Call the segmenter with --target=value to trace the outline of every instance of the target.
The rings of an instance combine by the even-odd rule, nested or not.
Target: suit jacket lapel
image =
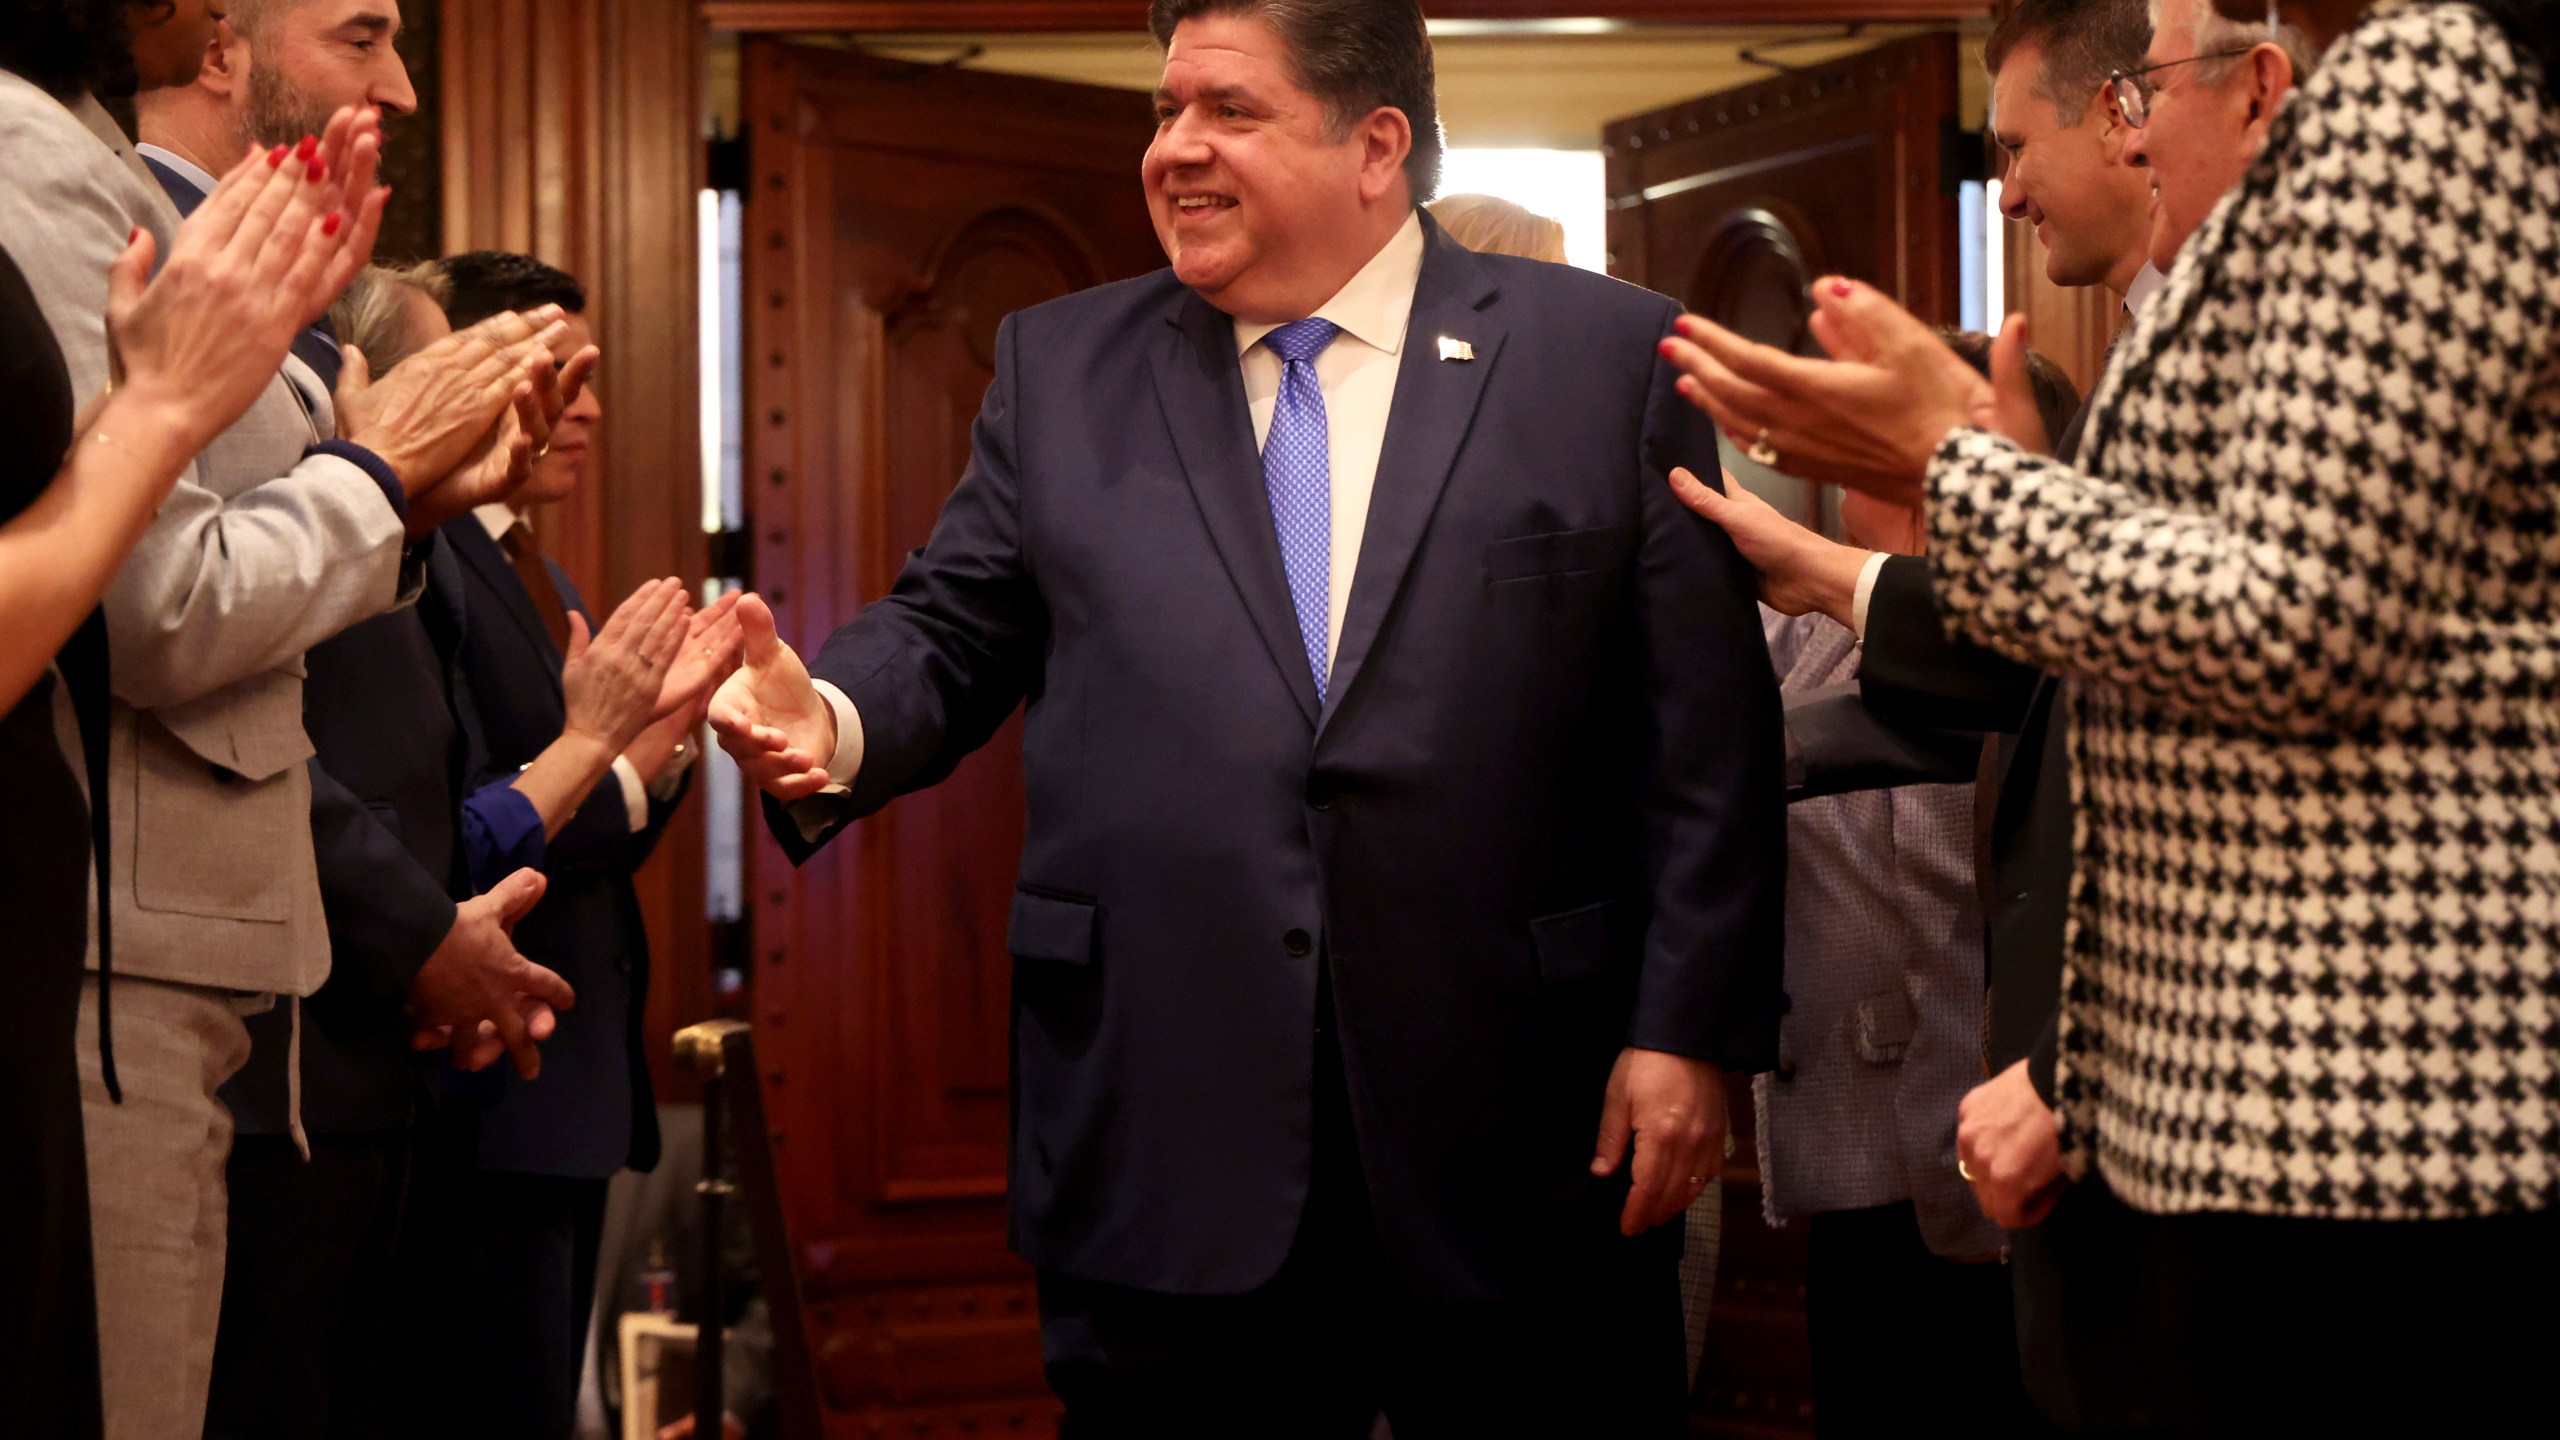
[[[466,515],[448,525],[444,532],[463,561],[479,574],[484,585],[499,598],[503,608],[534,644],[537,653],[548,658],[555,687],[559,681],[559,668],[563,660],[542,619],[498,542],[487,534],[476,516]]]
[[[1501,351],[1506,331],[1486,309],[1498,292],[1487,267],[1426,219],[1427,250],[1407,331],[1392,408],[1328,690],[1325,721],[1339,711],[1377,641],[1447,483]],[[1443,336],[1473,346],[1473,361],[1443,360],[1439,345]]]
[[[1231,320],[1188,290],[1167,317],[1168,328],[1155,345],[1153,364],[1157,392],[1184,471],[1213,541],[1269,653],[1311,727],[1318,716],[1315,690],[1289,593],[1244,392]]]

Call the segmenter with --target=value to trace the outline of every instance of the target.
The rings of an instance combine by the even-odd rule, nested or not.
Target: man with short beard
[[[141,156],[184,213],[210,185],[210,177],[253,144],[266,148],[321,133],[337,108],[371,106],[388,120],[415,113],[417,98],[395,43],[402,27],[398,0],[232,0],[194,84],[141,94],[136,101]],[[333,391],[340,375],[337,340],[324,320],[297,342],[294,352]]]
[[[542,891],[542,877],[527,867],[477,896],[460,858],[475,827],[501,847],[541,826],[533,804],[503,785],[459,800],[477,738],[451,704],[460,578],[430,533],[408,551],[428,581],[418,604],[361,622],[309,650],[302,722],[313,748],[311,822],[332,972],[298,1017],[284,1009],[249,1019],[250,1058],[220,1091],[237,1133],[224,1173],[235,1206],[205,1423],[208,1435],[298,1438],[373,1434],[382,1397],[378,1370],[391,1298],[390,1263],[406,1200],[414,1111],[423,1092],[407,1014],[448,1011],[439,998],[497,986],[566,987],[516,952],[507,927]],[[202,201],[211,171],[248,146],[282,144],[318,130],[340,107],[409,113],[416,97],[393,45],[400,18],[391,0],[234,0],[194,83],[144,95],[137,103],[144,162],[182,213]],[[298,339],[284,376],[323,427],[328,393],[359,415],[365,376],[342,376],[338,337],[325,317]],[[423,354],[408,369],[441,363]]]

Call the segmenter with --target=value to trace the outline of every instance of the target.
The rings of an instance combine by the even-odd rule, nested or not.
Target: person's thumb
[[[1705,483],[1687,467],[1675,467],[1670,473],[1670,481],[1676,497],[1688,508],[1709,519],[1723,525],[1729,506],[1733,503],[1727,488]]]
[[[1994,419],[1996,431],[2028,451],[2039,454],[2050,453],[2050,440],[2035,395],[2025,315],[2013,315],[2005,322],[1990,351],[1990,377],[1995,394]]]
[[[735,611],[742,629],[744,665],[752,669],[759,669],[779,659],[783,649],[770,608],[760,595],[750,592],[741,596]]]
[[[567,617],[569,636],[569,646],[565,659],[566,664],[574,665],[584,656],[591,642],[591,636],[584,616],[572,608]]]
[[[157,252],[156,238],[147,228],[136,227],[130,232],[128,245],[112,264],[109,271],[109,312],[119,314],[139,302],[149,282]]]
[[[352,344],[342,344],[340,348],[342,359],[341,373],[336,390],[336,396],[342,404],[345,399],[362,393],[371,387],[373,380],[368,359],[358,347]]]
[[[1623,1161],[1632,1132],[1632,1103],[1622,1079],[1613,1076],[1606,1093],[1591,1171],[1595,1176],[1613,1175]]]
[[[534,907],[547,889],[547,879],[540,871],[530,868],[520,868],[503,879],[487,893],[496,904],[501,925],[511,927]]]

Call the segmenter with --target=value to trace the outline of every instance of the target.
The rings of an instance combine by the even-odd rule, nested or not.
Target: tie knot
[[[502,547],[511,560],[520,560],[528,556],[540,555],[539,544],[529,523],[519,519],[501,538]]]
[[[1320,318],[1310,318],[1279,327],[1270,332],[1262,342],[1287,363],[1297,363],[1309,361],[1322,352],[1340,330],[1333,322]]]

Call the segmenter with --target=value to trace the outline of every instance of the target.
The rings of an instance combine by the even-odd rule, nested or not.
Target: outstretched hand
[[[1705,484],[1686,468],[1675,468],[1668,477],[1675,496],[1689,509],[1719,526],[1731,537],[1744,559],[1758,571],[1760,597],[1770,608],[1791,616],[1818,610],[1844,626],[1854,626],[1855,592],[1859,575],[1873,552],[1834,542],[1784,516],[1726,473],[1721,488]]]
[[[749,594],[740,598],[736,610],[744,640],[742,665],[716,692],[707,717],[712,729],[750,782],[766,793],[788,802],[814,795],[833,783],[826,768],[838,744],[834,713],[815,687],[800,657],[779,639],[770,610],[760,596]]]

